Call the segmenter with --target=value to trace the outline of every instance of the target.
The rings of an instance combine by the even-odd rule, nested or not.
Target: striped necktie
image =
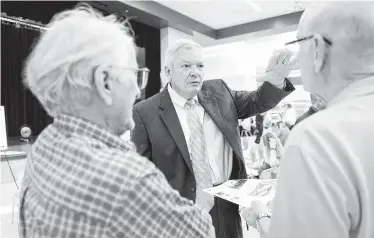
[[[190,133],[190,144],[189,149],[195,178],[196,182],[196,198],[195,203],[204,209],[209,212],[214,204],[214,200],[213,196],[203,191],[203,189],[210,188],[212,187],[212,179],[210,167],[208,163],[208,159],[205,138],[204,134],[203,125],[201,121],[198,116],[195,105],[197,104],[196,99],[188,99],[185,105]]]

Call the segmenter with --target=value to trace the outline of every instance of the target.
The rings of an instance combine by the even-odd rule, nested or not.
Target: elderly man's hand
[[[291,60],[292,52],[287,50],[288,49],[278,49],[273,52],[272,56],[269,61],[268,64],[266,71],[266,77],[265,81],[267,81],[273,85],[279,88],[283,88],[284,84],[284,80],[290,73],[293,67],[296,62],[296,60]]]
[[[250,208],[244,208],[242,211],[242,216],[246,221],[248,225],[254,227],[252,228],[257,228],[256,226],[256,222],[259,214],[261,213],[265,213],[269,212],[269,208],[261,202],[259,201],[253,201]]]
[[[253,226],[251,227],[256,228],[256,221],[258,216],[259,215],[254,212],[253,212],[252,208],[244,208],[241,213],[241,215],[246,222],[248,226]]]

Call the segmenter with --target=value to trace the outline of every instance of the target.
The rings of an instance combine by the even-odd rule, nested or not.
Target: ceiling
[[[298,24],[303,11],[311,2],[291,0],[287,1],[280,1],[222,0],[199,0],[201,1],[187,0],[180,1],[160,0],[147,1],[139,0],[120,0],[118,1],[87,1],[95,7],[105,12],[119,14],[125,17],[131,17],[137,21],[155,28],[162,29],[169,27],[194,37],[199,42],[206,42],[206,45],[224,44],[224,43],[279,34],[296,30]]]
[[[274,17],[296,12],[302,11],[312,2],[300,1],[256,1],[246,0],[222,1],[224,0],[216,1],[209,1],[205,0],[197,1],[180,1],[158,0],[156,2],[168,8],[194,20],[203,24],[216,30],[261,20]]]

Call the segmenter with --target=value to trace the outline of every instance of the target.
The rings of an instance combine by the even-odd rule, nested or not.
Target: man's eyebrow
[[[188,63],[192,63],[189,61],[185,60],[181,60],[181,62]],[[202,61],[198,62],[196,63],[198,64],[204,64],[204,62]]]

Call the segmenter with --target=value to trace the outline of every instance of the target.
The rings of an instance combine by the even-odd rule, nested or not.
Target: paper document
[[[252,202],[253,201],[257,200],[267,204],[273,199],[275,195],[275,191],[277,180],[275,179],[266,180],[250,179],[243,179],[239,180],[230,180],[218,186],[203,190],[206,192],[244,207],[250,207]]]

